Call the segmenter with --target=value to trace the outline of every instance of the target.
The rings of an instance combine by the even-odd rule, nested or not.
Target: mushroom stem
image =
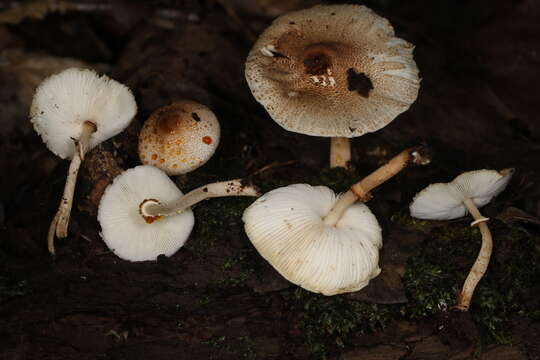
[[[225,181],[210,184],[199,187],[186,194],[176,201],[168,204],[161,204],[158,200],[152,199],[144,200],[140,205],[140,212],[147,222],[151,223],[157,218],[165,216],[169,216],[181,213],[188,208],[206,199],[216,197],[239,196],[261,196],[258,188],[253,185],[247,184],[241,179]]]
[[[337,167],[341,167],[348,168],[351,160],[351,152],[350,139],[343,137],[331,137],[330,156],[330,167],[333,168]]]
[[[69,167],[68,174],[64,188],[64,190],[58,210],[50,225],[48,235],[48,249],[51,254],[55,255],[54,240],[54,236],[61,238],[67,237],[67,233],[77,177],[79,169],[87,149],[91,135],[96,131],[96,125],[89,121],[86,121],[83,125],[82,131],[78,140],[75,140],[75,151]]]
[[[492,236],[486,222],[488,219],[483,216],[470,198],[466,198],[463,203],[475,220],[470,226],[478,226],[482,236],[482,245],[476,260],[471,269],[465,281],[462,289],[458,297],[458,303],[455,307],[462,311],[466,311],[469,309],[472,296],[477,285],[485,273],[489,264],[493,246]]]
[[[346,210],[349,207],[358,200],[364,202],[369,201],[372,197],[370,191],[383,183],[398,173],[407,166],[409,162],[420,165],[424,165],[430,162],[429,157],[425,148],[421,146],[406,149],[394,157],[387,163],[351,187],[351,189],[341,196],[330,211],[323,220],[326,225],[335,226]]]

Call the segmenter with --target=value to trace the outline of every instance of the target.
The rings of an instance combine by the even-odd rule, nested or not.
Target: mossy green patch
[[[28,285],[26,280],[16,280],[8,278],[9,277],[0,276],[0,303],[5,300],[7,300],[14,297],[23,296],[29,293]]]
[[[361,334],[367,331],[372,331],[383,326],[394,316],[398,314],[399,306],[380,305],[354,300],[341,295],[329,297],[309,292],[298,287],[297,289],[283,292],[284,296],[292,306],[292,310],[298,313],[297,325],[304,335],[306,341],[310,347],[314,357],[319,358],[325,358],[329,351],[349,345],[353,335]]]
[[[258,359],[258,351],[256,342],[250,336],[245,336],[230,338],[223,336],[217,336],[201,342],[201,343],[212,348],[212,354],[210,355],[210,359],[221,359],[225,357],[235,356],[240,359]]]
[[[314,176],[310,179],[308,183],[315,186],[320,185],[326,186],[338,193],[344,192],[348,190],[354,183],[360,180],[360,178],[355,171],[339,167],[337,168],[326,168],[322,169],[318,175]]]
[[[522,295],[525,290],[534,286],[534,282],[540,275],[540,256],[535,246],[538,239],[531,235],[516,228],[508,228],[496,225],[491,227],[494,239],[494,251],[488,271],[477,287],[473,297],[470,312],[480,331],[484,340],[490,342],[506,343],[510,341],[506,328],[509,318],[514,315],[525,315],[532,311],[523,306]],[[478,230],[465,224],[453,223],[434,229],[417,254],[409,259],[403,281],[410,301],[403,309],[405,315],[412,318],[419,318],[432,316],[455,305],[457,296],[470,269],[477,256],[481,243],[481,236]]]
[[[253,248],[249,248],[245,249],[241,249],[235,252],[232,256],[225,258],[222,267],[222,271],[225,276],[221,282],[220,286],[231,287],[244,286],[249,279],[257,275],[261,263],[258,258],[256,250]]]
[[[426,234],[430,233],[431,229],[432,229],[443,222],[430,221],[414,218],[409,215],[409,210],[407,209],[396,213],[391,217],[391,221],[396,224],[408,230],[421,232]]]
[[[216,246],[216,241],[224,241],[228,238],[244,236],[243,231],[242,215],[244,210],[256,199],[252,197],[228,197],[224,198],[217,198],[206,200],[196,205],[193,209],[196,221],[196,238],[186,243],[186,248],[200,256],[204,256],[209,249]]]

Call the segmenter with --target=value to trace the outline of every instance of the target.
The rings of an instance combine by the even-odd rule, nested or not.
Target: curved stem
[[[410,161],[415,164],[424,165],[430,162],[426,149],[423,147],[415,147],[406,149],[394,157],[387,163],[351,187],[351,189],[340,197],[331,210],[323,220],[326,225],[335,226],[348,207],[358,200],[365,202],[371,199],[370,191],[386,181],[398,173],[407,166]]]
[[[199,202],[209,198],[217,197],[238,196],[260,196],[259,190],[254,186],[250,184],[246,184],[240,179],[214,183],[202,186],[186,194],[176,201],[168,204],[162,204],[158,201],[153,199],[144,200],[140,205],[140,212],[147,222],[151,222],[159,217],[175,215],[180,213]]]
[[[327,225],[331,226],[335,226],[339,220],[348,208],[358,200],[358,198],[355,193],[351,189],[345,193],[340,195],[339,199],[336,202],[333,207],[328,214],[324,217],[323,222]]]
[[[48,235],[48,249],[51,254],[55,255],[54,240],[54,236],[61,238],[67,237],[68,227],[77,177],[80,167],[88,146],[91,135],[96,131],[96,126],[88,120],[83,124],[83,128],[80,136],[78,140],[75,140],[75,151],[69,167],[68,174],[64,188],[64,190],[58,210],[50,225]]]
[[[351,152],[350,139],[343,137],[331,137],[330,156],[330,168],[341,167],[348,168],[351,160]]]
[[[480,221],[476,224],[479,228],[482,236],[482,245],[476,260],[471,269],[464,283],[462,290],[458,297],[458,303],[456,308],[463,311],[467,311],[469,308],[473,293],[477,285],[485,273],[488,267],[493,247],[492,236],[486,222],[487,218],[483,217],[474,203],[470,198],[464,199],[464,204],[475,220]]]

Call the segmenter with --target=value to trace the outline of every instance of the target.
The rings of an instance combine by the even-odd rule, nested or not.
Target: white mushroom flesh
[[[350,206],[335,227],[324,224],[323,219],[336,202],[336,195],[328,187],[297,184],[273,190],[261,197],[244,212],[245,231],[252,242],[262,256],[286,279],[310,291],[330,295],[356,291],[366,286],[370,280],[380,273],[378,252],[382,244],[381,230],[375,217],[365,205],[360,203]]]
[[[119,133],[127,127],[135,115],[137,108],[134,98],[130,90],[124,85],[104,75],[99,77],[93,70],[85,69],[71,68],[51,76],[43,81],[36,90],[30,110],[30,118],[35,129],[50,150],[61,158],[71,158],[75,150],[74,140],[78,140],[81,134],[84,122],[88,121],[96,125],[96,130],[90,138],[87,152],[95,146]]]
[[[455,178],[451,183],[438,183],[430,185],[416,195],[413,201],[410,205],[411,216],[422,219],[441,220],[446,220],[453,219],[465,216],[468,212],[463,202],[468,198],[472,200],[477,207],[481,207],[487,204],[494,197],[504,190],[513,175],[513,169],[508,169],[501,171],[483,169],[464,173]]]
[[[151,223],[147,222],[141,215],[139,206],[144,200],[151,199],[166,202],[172,202],[181,197],[182,193],[163,171],[151,166],[139,166],[128,170],[118,176],[106,190],[101,200],[98,212],[98,219],[102,229],[101,236],[108,247],[118,256],[123,259],[133,261],[155,260],[160,255],[170,256],[183,246],[189,236],[194,224],[194,217],[192,211],[188,209],[176,216],[157,218]]]

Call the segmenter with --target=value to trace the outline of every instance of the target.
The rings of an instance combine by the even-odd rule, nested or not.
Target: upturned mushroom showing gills
[[[258,189],[252,185],[241,180],[232,180],[204,185],[184,195],[163,171],[153,166],[141,165],[124,172],[116,178],[112,184],[108,186],[101,200],[98,211],[98,219],[102,229],[101,236],[109,248],[120,258],[131,261],[155,260],[161,254],[170,256],[183,246],[190,234],[194,223],[193,214],[190,207],[199,202],[212,197],[239,196],[259,196]]]
[[[36,90],[30,110],[30,119],[36,131],[50,150],[63,159],[71,159],[63,195],[57,212],[51,223],[48,234],[48,248],[51,253],[55,254],[54,241],[55,234],[60,238],[66,238],[78,171],[86,153],[102,142],[116,135],[126,128],[135,115],[137,108],[134,98],[130,90],[122,84],[105,76],[98,76],[93,70],[85,69],[71,68],[46,78]]]
[[[469,213],[473,216],[474,220],[470,225],[479,227],[482,237],[482,244],[478,256],[467,277],[458,298],[457,309],[464,311],[468,311],[475,288],[485,273],[488,267],[493,245],[491,233],[487,224],[488,218],[483,217],[478,208],[490,202],[492,198],[504,190],[514,173],[514,169],[505,169],[500,171],[490,170],[479,170],[463,173],[449,183],[438,183],[430,185],[416,195],[410,206],[411,216],[422,219],[437,220],[447,220],[462,217]]]
[[[204,105],[192,101],[184,100],[160,108],[153,113],[145,123],[140,133],[138,150],[140,159],[143,164],[156,166],[164,171],[169,175],[185,174],[194,170],[206,163],[213,155],[219,143],[220,137],[220,125],[214,113]]]
[[[417,66],[413,59],[413,45],[395,36],[393,28],[387,20],[366,7],[358,5],[324,5],[285,14],[278,18],[262,33],[250,52],[246,62],[245,75],[250,88],[257,101],[262,104],[273,119],[287,130],[309,135],[331,137],[331,167],[346,166],[350,159],[350,139],[382,128],[407,109],[416,100],[420,84]]]
[[[352,187],[351,191],[337,197],[332,190],[323,186],[314,187],[304,184],[297,184],[275,189],[257,199],[244,213],[243,218],[246,233],[253,244],[262,256],[286,279],[310,291],[330,295],[357,291],[366,286],[370,280],[380,273],[378,262],[378,252],[382,244],[381,230],[375,217],[364,204],[354,202],[358,200],[365,201],[370,200],[369,191],[396,174],[415,158],[424,160],[417,149],[407,149],[394,158],[388,163]]]

